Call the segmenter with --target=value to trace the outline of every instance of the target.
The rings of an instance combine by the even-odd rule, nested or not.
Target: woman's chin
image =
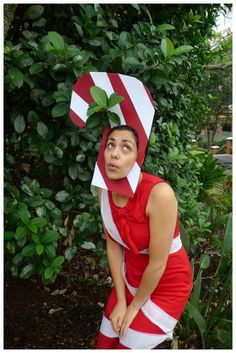
[[[128,176],[126,175],[122,175],[117,173],[113,173],[108,171],[106,171],[107,177],[111,180],[115,180],[113,181],[124,179]]]

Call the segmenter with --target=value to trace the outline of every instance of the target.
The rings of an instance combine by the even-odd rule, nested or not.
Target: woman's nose
[[[114,158],[119,158],[119,151],[118,147],[117,147],[113,148],[113,149],[111,153],[111,156]]]

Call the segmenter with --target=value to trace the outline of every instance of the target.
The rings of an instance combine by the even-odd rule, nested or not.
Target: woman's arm
[[[164,272],[166,265],[172,241],[177,217],[177,201],[174,193],[171,187],[165,183],[161,183],[154,186],[150,194],[146,209],[146,213],[149,218],[150,230],[149,255],[149,263],[144,272],[138,289],[132,301],[127,310],[121,330],[121,336],[125,335],[130,324],[142,306],[149,298],[151,294],[156,287]]]
[[[118,334],[121,326],[126,309],[127,305],[126,306],[125,285],[124,280],[121,272],[123,260],[123,251],[120,245],[115,242],[111,240],[106,231],[104,224],[103,223],[103,228],[106,236],[107,254],[109,266],[114,284],[115,289],[117,298],[117,303],[115,307],[110,316],[113,328]],[[98,195],[99,203],[100,205],[100,199],[101,191],[99,188]]]

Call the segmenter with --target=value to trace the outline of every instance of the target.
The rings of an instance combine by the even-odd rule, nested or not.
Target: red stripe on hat
[[[134,105],[130,97],[126,88],[118,74],[108,73],[108,76],[115,92],[124,97],[124,100],[120,103],[120,107],[122,111],[126,124],[132,127],[137,131],[139,138],[139,147],[137,161],[138,165],[141,166],[143,161],[147,143],[148,139],[138,114],[137,113]]]
[[[154,102],[150,92],[146,86],[144,84],[144,87],[149,98],[151,103],[153,106],[154,108]]]
[[[94,101],[90,93],[90,87],[94,86],[95,84],[89,72],[80,78],[75,85],[74,84],[73,91],[74,91],[88,104],[92,103]]]
[[[85,127],[86,124],[85,123],[72,109],[70,109],[70,113],[69,114],[70,118],[73,123],[74,124],[79,127],[81,128]]]
[[[104,183],[105,183],[108,189],[118,193],[123,194],[129,197],[133,197],[135,195],[134,194],[129,183],[127,178],[122,179],[118,180],[112,180],[108,178],[105,170],[104,153],[105,146],[107,138],[107,136],[111,128],[110,127],[106,127],[103,134],[98,156],[97,163],[98,167],[103,178]]]

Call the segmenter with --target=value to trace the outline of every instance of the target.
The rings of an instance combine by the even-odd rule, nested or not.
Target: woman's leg
[[[96,349],[116,349],[117,346],[119,342],[119,337],[115,331],[113,329],[109,318],[110,314],[114,307],[116,303],[116,296],[115,289],[113,288],[108,300],[105,311],[103,317],[97,342],[96,347]]]

